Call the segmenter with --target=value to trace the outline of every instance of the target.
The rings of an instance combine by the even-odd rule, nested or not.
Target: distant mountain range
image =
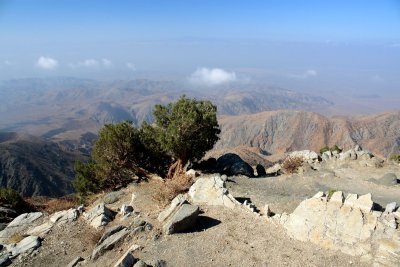
[[[152,111],[155,104],[167,104],[185,94],[189,97],[195,97],[199,99],[208,99],[217,104],[219,115],[239,115],[279,109],[296,109],[317,111],[330,106],[334,104],[322,97],[304,94],[289,90],[252,83],[228,85],[210,88],[185,89],[186,85],[174,82],[142,80],[106,82],[72,78],[49,78],[47,79],[24,79],[4,81],[0,83],[0,131],[26,132],[54,140],[78,140],[82,134],[89,132],[96,133],[98,129],[108,122],[114,122],[124,120],[131,120],[138,126],[144,121],[152,121]]]
[[[222,116],[219,121],[221,128],[221,138],[214,149],[233,148],[242,145],[259,148],[267,154],[272,154],[305,149],[310,149],[316,151],[327,145],[332,146],[336,144],[346,149],[350,149],[356,144],[360,145],[374,153],[383,156],[387,156],[391,154],[400,152],[400,112],[392,112],[351,118],[343,117],[328,118],[313,112],[286,110],[281,110],[277,111],[270,111],[248,115],[234,116]]]
[[[73,192],[72,184],[71,182],[74,176],[73,168],[75,160],[83,158],[77,154],[64,151],[58,144],[44,140],[40,138],[24,134],[19,134],[11,132],[2,132],[0,135],[0,186],[14,189],[25,196],[37,196],[42,195],[56,197],[65,195]]]

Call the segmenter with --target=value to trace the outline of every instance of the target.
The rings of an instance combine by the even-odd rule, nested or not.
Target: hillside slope
[[[399,153],[400,149],[400,112],[393,112],[360,117],[348,118],[340,117],[332,118],[328,118],[313,112],[285,110],[271,111],[249,115],[235,116],[222,116],[219,121],[221,126],[221,139],[214,148],[218,149],[243,145],[259,148],[268,153],[280,153],[297,150],[306,149],[311,149],[317,151],[322,147],[326,145],[332,146],[336,144],[350,150],[355,144],[359,144],[379,155],[386,156],[392,153]]]
[[[72,184],[71,182],[74,176],[73,168],[75,160],[80,157],[76,154],[70,153],[62,150],[57,144],[45,141],[39,138],[27,135],[12,133],[0,133],[0,186],[14,189],[25,196],[62,196],[73,192]]]

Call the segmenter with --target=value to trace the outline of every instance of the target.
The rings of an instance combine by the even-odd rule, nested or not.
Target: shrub
[[[389,158],[389,160],[397,162],[400,162],[400,154],[392,154]]]
[[[73,182],[74,189],[79,193],[79,197],[83,198],[89,193],[95,193],[101,186],[101,181],[98,180],[96,176],[96,166],[95,162],[91,160],[90,162],[85,163],[78,161],[75,164],[75,178]],[[83,201],[83,199],[80,200]]]
[[[341,149],[336,145],[333,146],[329,148],[330,147],[326,146],[320,149],[320,154],[324,154],[323,153],[328,151],[340,153],[342,152],[342,149]]]
[[[0,205],[8,207],[12,209],[18,209],[16,210],[24,209],[26,205],[25,201],[22,198],[19,194],[19,193],[14,190],[10,188],[0,188]]]
[[[168,174],[168,178],[173,178],[175,174],[180,175],[186,163],[193,160],[200,160],[208,150],[212,149],[214,145],[219,139],[218,135],[220,131],[217,119],[217,107],[209,101],[190,99],[183,96],[175,103],[170,103],[168,106],[156,105],[154,110],[155,124],[154,132],[157,140],[162,150],[173,157],[175,162],[169,169]]]
[[[168,179],[164,181],[162,186],[158,189],[153,197],[153,198],[163,206],[167,204],[171,201],[178,195],[182,193],[186,193],[189,189],[193,183],[193,181],[192,177],[185,174],[186,173],[181,173],[180,175],[176,175],[173,179]]]
[[[297,172],[298,170],[302,165],[304,161],[303,157],[295,156],[288,156],[284,161],[282,165],[282,167],[285,173],[287,173],[292,174]]]
[[[337,192],[337,190],[335,189],[329,189],[327,196],[327,199],[330,200],[330,199],[335,192]]]
[[[324,147],[320,149],[320,154],[323,154],[325,152],[330,151],[330,148],[327,146]]]

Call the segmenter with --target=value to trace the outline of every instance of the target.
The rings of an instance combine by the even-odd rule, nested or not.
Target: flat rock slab
[[[50,218],[50,220],[52,223],[63,224],[72,222],[78,219],[79,215],[79,211],[76,209],[72,208],[72,209],[61,211],[54,213]]]
[[[41,246],[41,242],[39,237],[35,236],[28,236],[15,245],[13,245],[7,246],[7,250],[9,253],[11,258],[14,258],[23,253],[29,253]]]
[[[188,204],[183,204],[169,220],[167,220],[163,227],[163,229],[166,234],[170,234],[182,232],[191,228],[196,224],[199,213],[199,207]]]
[[[97,245],[93,251],[91,259],[95,260],[105,253],[105,251],[110,250],[121,243],[130,232],[128,229],[125,228],[109,236],[105,239],[99,244]]]
[[[32,228],[27,231],[26,234],[29,235],[39,236],[42,237],[51,230],[54,224],[50,222],[46,222],[38,226]]]
[[[44,215],[40,212],[34,212],[32,213],[26,213],[22,214],[17,217],[11,222],[9,223],[7,227],[0,232],[0,243],[4,243],[5,242],[13,235],[17,233],[20,233],[24,231],[30,226],[38,219]]]

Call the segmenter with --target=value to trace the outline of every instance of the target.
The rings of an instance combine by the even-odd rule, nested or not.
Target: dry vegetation
[[[288,156],[284,161],[282,165],[284,172],[290,174],[297,173],[299,168],[301,167],[304,161],[305,160],[301,157],[295,156]]]
[[[163,181],[164,185],[159,188],[156,192],[153,198],[159,203],[163,206],[167,204],[179,194],[187,192],[193,183],[194,182],[191,176],[186,175],[185,173],[180,173],[182,174],[177,175],[172,179],[168,179]]]
[[[52,213],[63,210],[67,210],[71,208],[75,208],[80,205],[79,204],[79,200],[74,197],[70,197],[66,196],[67,197],[57,198],[39,197],[35,197],[25,198],[25,200],[32,208],[36,210],[41,211],[48,213]]]

